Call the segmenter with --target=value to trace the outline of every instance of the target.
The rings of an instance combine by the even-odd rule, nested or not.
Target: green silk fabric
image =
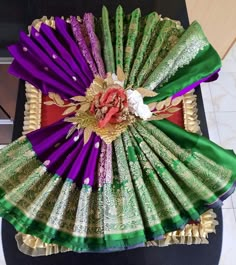
[[[145,98],[145,103],[148,104],[154,102],[160,101],[164,99],[173,95],[184,88],[204,78],[209,76],[221,67],[221,60],[219,56],[213,47],[209,44],[201,51],[198,54],[188,65],[184,67],[179,69],[175,75],[165,84],[161,87],[154,90],[159,93],[157,96],[150,98]]]
[[[163,132],[169,137],[177,144],[181,146],[182,148],[186,149],[190,149],[197,152],[202,154],[217,163],[234,172],[234,176],[236,177],[236,161],[234,152],[231,150],[226,150],[216,144],[205,137],[200,135],[188,132],[176,125],[172,123],[167,120],[163,120],[159,121],[151,121],[152,125],[153,124]]]

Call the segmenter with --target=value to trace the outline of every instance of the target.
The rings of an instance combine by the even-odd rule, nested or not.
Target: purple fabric
[[[94,133],[91,136],[88,142],[84,146],[83,137],[83,130],[77,130],[66,140],[66,136],[69,130],[72,126],[72,124],[64,121],[63,119],[51,125],[27,134],[27,138],[31,143],[33,149],[37,155],[38,159],[43,163],[52,174],[57,174],[64,179],[69,178],[78,184],[76,185],[83,185],[85,180],[87,184],[93,186],[97,181],[93,178],[97,177],[95,175],[98,158],[101,150],[101,138]]]
[[[58,52],[52,49],[52,53],[48,56],[45,51],[47,51],[48,46],[44,46],[41,50],[36,43],[23,32],[20,35],[20,40],[23,45],[23,46],[30,47],[27,52],[26,54],[30,53],[34,56],[34,60],[41,63],[41,70],[47,78],[46,81],[50,79],[54,80],[59,81],[65,84],[65,87],[69,85],[74,91],[78,93],[78,89],[80,85],[80,87],[85,87],[85,84],[81,83],[77,84],[72,78],[72,76],[75,75],[71,70],[71,75],[69,75],[70,72],[67,65],[67,68],[65,64],[60,65],[63,61],[61,58],[60,62],[57,62],[59,56],[58,55],[56,59],[52,59],[52,55],[54,54],[58,54],[59,50]],[[47,66],[50,70],[50,75],[51,76],[47,77],[47,72],[44,70],[43,66]],[[46,28],[51,30],[51,28],[47,26],[42,24],[42,28]],[[62,50],[63,50],[63,46],[58,44],[58,46]],[[41,35],[37,38],[43,38],[41,33]],[[69,73],[68,73],[64,70],[68,70]],[[81,92],[85,89],[81,89],[80,92]],[[32,61],[33,63],[34,65],[34,61]],[[62,67],[63,65],[65,68]],[[45,37],[44,40],[46,40]]]
[[[95,33],[94,18],[93,14],[89,13],[85,13],[84,18],[83,16],[83,21],[87,30],[88,35],[90,40],[92,52],[93,57],[97,65],[97,68],[101,77],[105,77],[106,74],[105,71],[104,63],[101,54],[101,48],[99,40]]]
[[[87,62],[90,68],[93,73],[93,75],[98,75],[98,71],[95,63],[90,52],[89,48],[88,48],[84,37],[82,32],[81,25],[77,19],[76,17],[71,16],[70,18],[72,30],[77,43],[81,50],[83,55]]]
[[[40,33],[33,28],[30,37],[23,32],[20,35],[20,39],[18,43],[9,47],[9,50],[15,59],[9,69],[9,72],[16,76],[29,82],[41,90],[44,95],[51,91],[60,94],[64,99],[79,95],[83,95],[93,80],[93,75],[76,42],[71,35],[73,36],[70,25],[63,20],[57,18],[56,20],[57,31],[42,23],[41,26]]]
[[[64,21],[64,20],[57,17],[56,19],[55,17],[55,23],[58,33],[63,40],[68,44],[68,48],[69,52],[73,57],[77,63],[78,66],[81,70],[83,74],[82,78],[85,83],[87,87],[91,84],[91,79],[93,79],[93,75],[82,54],[82,53],[77,45],[75,39],[71,36],[73,36],[70,25]]]
[[[183,89],[179,91],[175,94],[172,97],[173,100],[175,98],[181,96],[187,93],[203,82],[210,82],[216,80],[218,77],[218,72],[221,70],[219,69],[212,74],[211,75],[201,79],[188,86]]]
[[[36,57],[34,53],[33,53],[29,50],[26,52],[23,51],[23,47],[21,44],[17,44],[10,47],[9,50],[14,57],[18,59],[15,60],[25,69],[28,69],[28,74],[34,76],[35,76],[40,80],[45,80],[45,82],[54,87],[57,87],[59,91],[64,90],[67,88],[63,80],[60,75],[56,78],[55,79],[53,74],[49,75],[44,69],[39,56],[39,58]],[[37,61],[37,64],[33,62]]]
[[[45,40],[42,43],[42,48],[49,54],[50,58],[52,58],[53,53],[54,54],[58,57],[56,59],[51,59],[59,68],[63,70],[73,84],[73,86],[74,86],[78,85],[76,83],[78,82],[82,87],[86,87],[86,82],[81,78],[79,77],[84,75],[81,71],[79,67],[74,59],[71,55],[69,51],[67,51],[66,43],[64,43],[59,39],[57,38],[55,30],[54,30],[50,27],[44,24],[42,24],[40,28],[40,36],[34,38],[36,41],[41,39]],[[77,82],[76,81],[75,83],[71,76],[75,76],[78,80]]]
[[[72,32],[71,25],[60,18],[56,18],[55,23],[57,31],[47,25],[42,23],[39,32],[33,27],[30,36],[21,31],[19,43],[9,47],[9,50],[15,59],[10,67],[9,72],[29,82],[41,90],[45,94],[51,91],[60,94],[63,98],[67,99],[73,96],[83,95],[92,82],[95,74],[98,74],[97,66],[93,59],[85,40],[78,46]],[[40,160],[52,174],[57,174],[63,178],[68,178],[80,185],[84,184],[94,185],[97,170],[97,163],[101,150],[101,138],[94,133],[91,136],[87,144],[83,144],[83,130],[77,130],[66,140],[66,136],[72,125],[72,124],[62,120],[44,128],[32,132],[26,135],[32,145],[32,147]],[[87,37],[92,36],[94,40],[90,48],[93,46],[93,52],[99,48],[99,44],[95,34],[90,32]],[[86,24],[89,30],[94,29],[93,20],[89,19]],[[100,61],[98,65],[103,67],[100,71],[104,70],[103,60],[97,55]],[[84,30],[79,32],[79,39],[85,33],[86,29],[84,25]]]
[[[49,90],[45,89],[45,85],[44,87],[42,81],[38,79],[32,75],[30,75],[26,69],[22,68],[22,65],[15,60],[13,60],[12,64],[9,66],[8,71],[11,74],[15,76],[20,79],[27,80],[29,83],[38,88],[41,88],[41,90],[43,94],[47,94],[47,91],[50,91],[55,92],[54,89]],[[62,97],[68,98],[69,96],[65,93],[61,93]]]

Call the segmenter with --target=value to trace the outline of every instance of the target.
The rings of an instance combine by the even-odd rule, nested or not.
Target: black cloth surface
[[[210,234],[209,239],[210,245],[175,245],[161,248],[157,247],[142,248],[126,251],[104,254],[85,253],[81,254],[72,252],[54,255],[46,257],[32,257],[22,254],[18,249],[14,238],[16,233],[15,229],[7,222],[3,220],[2,225],[2,236],[4,253],[7,265],[92,265],[156,265],[217,265],[220,257],[222,241],[222,213],[220,209],[215,210],[218,217],[219,224],[216,228],[216,234]],[[92,12],[96,16],[100,16],[102,5],[106,5],[113,15],[118,4],[122,5],[126,13],[128,13],[137,7],[141,8],[142,14],[146,14],[152,11],[156,11],[164,16],[169,17],[173,19],[180,20],[185,28],[189,25],[185,1],[183,0],[136,0],[116,1],[88,0],[84,1],[80,0],[72,0],[68,1],[62,0],[45,0],[41,1],[37,0],[1,0],[0,27],[4,24],[6,27],[14,24],[17,30],[21,25],[21,29],[25,29],[34,19],[42,17],[43,15],[52,16],[58,16],[81,15],[85,12]],[[20,80],[16,111],[13,140],[21,136],[23,123],[25,97],[24,82]],[[197,89],[199,116],[203,135],[208,136],[206,122],[200,88]],[[7,55],[6,47],[1,46],[3,42],[5,46],[9,40],[6,30],[0,45],[0,55]],[[17,40],[18,36],[13,34],[10,39],[12,43]],[[13,14],[15,14],[15,21]]]

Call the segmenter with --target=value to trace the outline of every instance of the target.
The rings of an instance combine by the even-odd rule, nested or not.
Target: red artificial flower
[[[123,121],[127,118],[128,110],[128,103],[127,96],[124,89],[121,87],[117,85],[116,87],[112,87],[108,88],[105,92],[101,92],[96,95],[93,102],[92,103],[90,108],[90,112],[95,115],[95,117],[99,120],[98,125],[101,128],[105,127],[107,123],[119,123]]]

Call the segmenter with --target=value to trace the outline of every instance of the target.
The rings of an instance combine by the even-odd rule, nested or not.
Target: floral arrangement
[[[179,97],[173,100],[169,98],[163,101],[156,103],[144,104],[144,97],[154,97],[159,94],[146,88],[125,88],[125,74],[119,67],[117,70],[117,74],[112,73],[108,73],[105,79],[99,76],[96,76],[87,91],[85,96],[76,96],[71,98],[69,103],[65,103],[58,94],[49,92],[49,97],[53,100],[43,103],[49,105],[55,104],[66,109],[63,113],[63,115],[68,115],[74,113],[74,115],[65,118],[65,121],[70,122],[74,125],[67,134],[67,138],[71,136],[76,129],[84,128],[84,144],[86,144],[89,139],[92,132],[94,132],[102,138],[106,143],[110,143],[118,137],[122,132],[126,130],[127,126],[139,119],[144,120],[159,120],[170,117],[175,112],[179,110],[179,108],[174,106],[178,105],[181,101],[183,97]]]

